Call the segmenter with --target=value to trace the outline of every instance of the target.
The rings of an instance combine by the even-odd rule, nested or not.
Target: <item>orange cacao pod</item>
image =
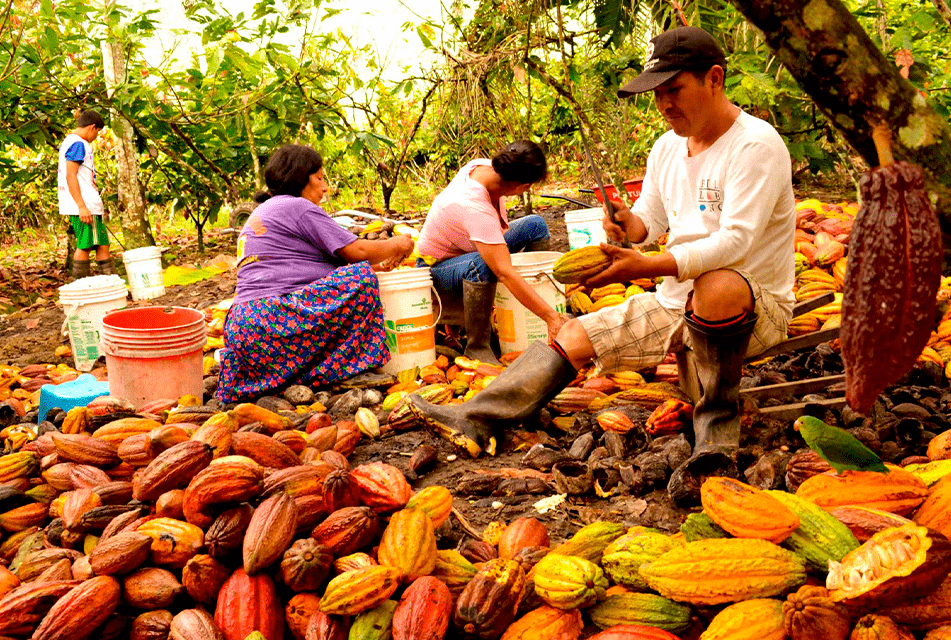
[[[423,576],[415,580],[404,592],[394,614],[392,624],[392,640],[442,640],[446,633],[452,614],[452,596],[447,586],[435,577]]]
[[[273,439],[285,445],[292,450],[295,454],[300,455],[307,446],[307,439],[305,434],[296,430],[283,430],[273,434]]]
[[[27,583],[14,589],[0,601],[0,634],[11,636],[29,636],[40,621],[57,601],[81,582],[77,580],[66,580],[60,581]]]
[[[183,587],[174,574],[167,570],[153,567],[148,567],[139,570],[125,577],[122,583],[123,599],[129,605],[135,608],[149,610],[159,609],[168,607],[183,590]]]
[[[436,555],[436,541],[432,521],[425,512],[413,509],[404,509],[393,514],[381,538],[377,555],[380,564],[396,567],[400,572],[402,581],[410,582],[421,576],[430,574],[435,567]]]
[[[205,554],[200,554],[192,557],[186,564],[182,571],[182,584],[189,595],[193,600],[205,604],[209,604],[214,602],[221,587],[230,575],[230,571],[226,567],[209,555]]]
[[[97,429],[92,433],[92,437],[105,441],[117,447],[127,438],[134,435],[145,433],[149,433],[152,429],[162,426],[159,422],[151,419],[143,418],[127,417],[112,421]]]
[[[380,512],[392,512],[403,508],[408,502],[411,496],[411,489],[404,475],[397,467],[381,462],[373,462],[358,466],[351,472],[351,476],[359,487],[361,503]]]
[[[928,487],[920,478],[901,468],[894,465],[887,465],[889,474],[867,471],[845,471],[840,475],[829,473],[819,474],[804,481],[796,491],[796,495],[811,501],[828,510],[842,506],[863,506],[879,509],[904,516],[915,510],[925,499],[928,493]]]
[[[319,611],[320,598],[312,593],[298,593],[291,598],[285,607],[285,619],[290,630],[295,640],[305,640],[308,626],[311,617]]]
[[[847,640],[851,627],[850,614],[844,605],[834,602],[825,587],[805,585],[789,595],[783,605],[785,631],[791,640]]]
[[[333,561],[332,567],[334,575],[369,566],[375,566],[379,564],[374,558],[367,554],[362,552],[358,552],[342,556]]]
[[[88,511],[94,508],[102,506],[101,497],[90,489],[77,489],[64,494],[64,501],[62,505],[62,518],[67,529],[75,529],[78,525],[81,517]]]
[[[188,560],[197,553],[204,543],[204,532],[195,525],[171,518],[156,518],[146,522],[138,527],[137,531],[148,536],[152,539],[151,551],[152,555],[152,560],[155,564],[168,565],[177,568],[184,567]]]
[[[139,532],[123,532],[97,544],[89,555],[90,566],[96,575],[121,575],[135,570],[149,558],[152,539],[148,536]]]
[[[267,474],[264,480],[263,495],[267,496],[276,491],[282,491],[295,498],[306,495],[322,493],[324,481],[330,470],[325,466],[306,464],[273,471]]]
[[[584,625],[579,609],[563,610],[548,606],[542,606],[531,611],[508,627],[502,636],[502,640],[578,640]]]
[[[246,456],[254,460],[264,467],[280,469],[300,465],[300,460],[297,454],[287,446],[267,435],[251,432],[237,432],[232,435],[232,450],[234,454]]]
[[[507,559],[512,558],[524,547],[550,547],[550,540],[548,532],[544,524],[532,517],[517,519],[508,525],[504,531],[499,541],[498,548],[499,557]]]
[[[90,579],[73,588],[56,602],[37,628],[33,635],[33,640],[84,640],[90,637],[99,625],[103,623],[113,612],[119,603],[120,586],[117,580],[110,576],[98,576]]]
[[[270,577],[265,574],[250,576],[242,568],[238,568],[224,584],[219,592],[215,614],[215,621],[224,633],[226,640],[243,640],[254,631],[259,631],[268,640],[282,640],[284,629],[283,611],[274,585]]]
[[[219,459],[198,473],[189,483],[184,497],[183,510],[187,521],[200,527],[206,527],[214,521],[210,511],[215,504],[225,502],[240,502],[256,496],[262,488],[263,470],[261,466],[248,458],[240,456],[228,456]]]
[[[777,544],[788,538],[790,534],[800,526],[799,517],[791,510],[773,496],[757,488],[731,478],[712,476],[704,481],[701,487],[701,500],[706,514],[719,526],[736,537],[764,539]]]
[[[18,532],[26,530],[39,525],[46,521],[47,513],[47,507],[42,503],[34,503],[21,506],[0,514],[0,527],[7,531],[14,532]]]
[[[292,498],[285,493],[281,492],[264,500],[254,511],[243,541],[243,562],[245,571],[250,575],[255,573],[270,565],[282,556],[293,540],[296,524],[296,506]]]
[[[414,508],[422,510],[429,516],[433,523],[433,527],[437,528],[449,519],[453,504],[453,496],[447,488],[439,485],[431,485],[414,494],[407,503],[406,508]]]
[[[226,424],[212,423],[210,424],[206,423],[199,427],[192,435],[192,440],[204,443],[211,447],[213,452],[213,458],[216,459],[229,455],[231,449],[233,429]]]
[[[84,434],[61,434],[53,433],[51,436],[58,455],[62,460],[104,468],[120,463],[116,445]]]
[[[147,433],[133,435],[127,438],[120,443],[117,448],[117,454],[123,462],[137,468],[146,466],[153,460],[154,456],[149,437]]]
[[[330,512],[341,508],[358,506],[360,502],[360,494],[358,485],[353,481],[349,469],[335,469],[326,476],[323,486],[323,496],[325,508]]]
[[[347,640],[348,636],[347,632],[338,620],[321,611],[318,611],[310,617],[306,631],[305,640]]]
[[[103,484],[108,483],[112,480],[107,473],[101,469],[88,465],[75,464],[70,468],[69,481],[74,489],[87,488],[91,489]]]
[[[319,525],[314,529],[311,535],[316,541],[330,549],[331,553],[335,556],[347,555],[371,543],[376,537],[379,531],[379,519],[376,513],[368,507],[349,507],[333,512]]]
[[[184,490],[180,489],[174,489],[164,493],[157,499],[155,507],[155,514],[159,517],[167,517],[181,520],[184,519],[183,507],[184,497]]]

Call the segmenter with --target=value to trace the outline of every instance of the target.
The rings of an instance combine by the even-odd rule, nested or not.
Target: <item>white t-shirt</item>
[[[712,270],[727,268],[747,272],[791,314],[795,299],[792,292],[795,276],[794,246],[795,204],[791,181],[791,160],[784,142],[771,125],[742,111],[731,128],[709,148],[694,157],[688,157],[687,139],[669,130],[657,141],[650,152],[642,192],[631,210],[642,219],[649,233],[643,244],[653,242],[669,229],[666,249],[676,260],[679,277],[665,277],[657,292],[657,299],[666,308],[682,311],[693,286],[692,279]]]
[[[79,210],[77,205],[69,191],[66,179],[67,161],[76,161],[82,163],[78,170],[77,177],[82,198],[92,215],[103,215],[103,204],[96,185],[96,176],[93,151],[91,145],[79,135],[72,133],[66,137],[59,150],[58,168],[57,175],[59,208],[62,215],[79,215]]]

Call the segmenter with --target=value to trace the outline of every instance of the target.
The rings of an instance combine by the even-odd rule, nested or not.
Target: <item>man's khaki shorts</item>
[[[674,311],[661,306],[652,292],[630,297],[622,304],[579,317],[596,354],[595,364],[599,372],[630,370],[635,371],[660,364],[669,352],[676,352],[691,346],[682,310]],[[791,314],[782,308],[771,293],[762,288],[749,274],[737,271],[750,285],[755,301],[755,312],[758,317],[746,356],[755,356],[785,339]]]

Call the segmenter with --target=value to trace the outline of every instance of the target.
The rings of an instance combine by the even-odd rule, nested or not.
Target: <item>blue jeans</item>
[[[457,291],[461,288],[463,279],[472,282],[494,282],[498,279],[477,251],[444,260],[431,267],[431,277],[437,289],[447,291]],[[544,219],[538,215],[529,215],[510,222],[509,230],[504,233],[504,238],[510,254],[525,249],[530,243],[549,239],[550,235]],[[422,260],[417,260],[417,267],[426,266]]]

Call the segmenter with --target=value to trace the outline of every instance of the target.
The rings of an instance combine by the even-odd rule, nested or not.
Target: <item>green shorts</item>
[[[101,215],[93,215],[93,224],[87,224],[82,222],[79,215],[70,216],[73,231],[76,237],[76,248],[80,250],[86,250],[100,246],[109,246],[108,234]]]

